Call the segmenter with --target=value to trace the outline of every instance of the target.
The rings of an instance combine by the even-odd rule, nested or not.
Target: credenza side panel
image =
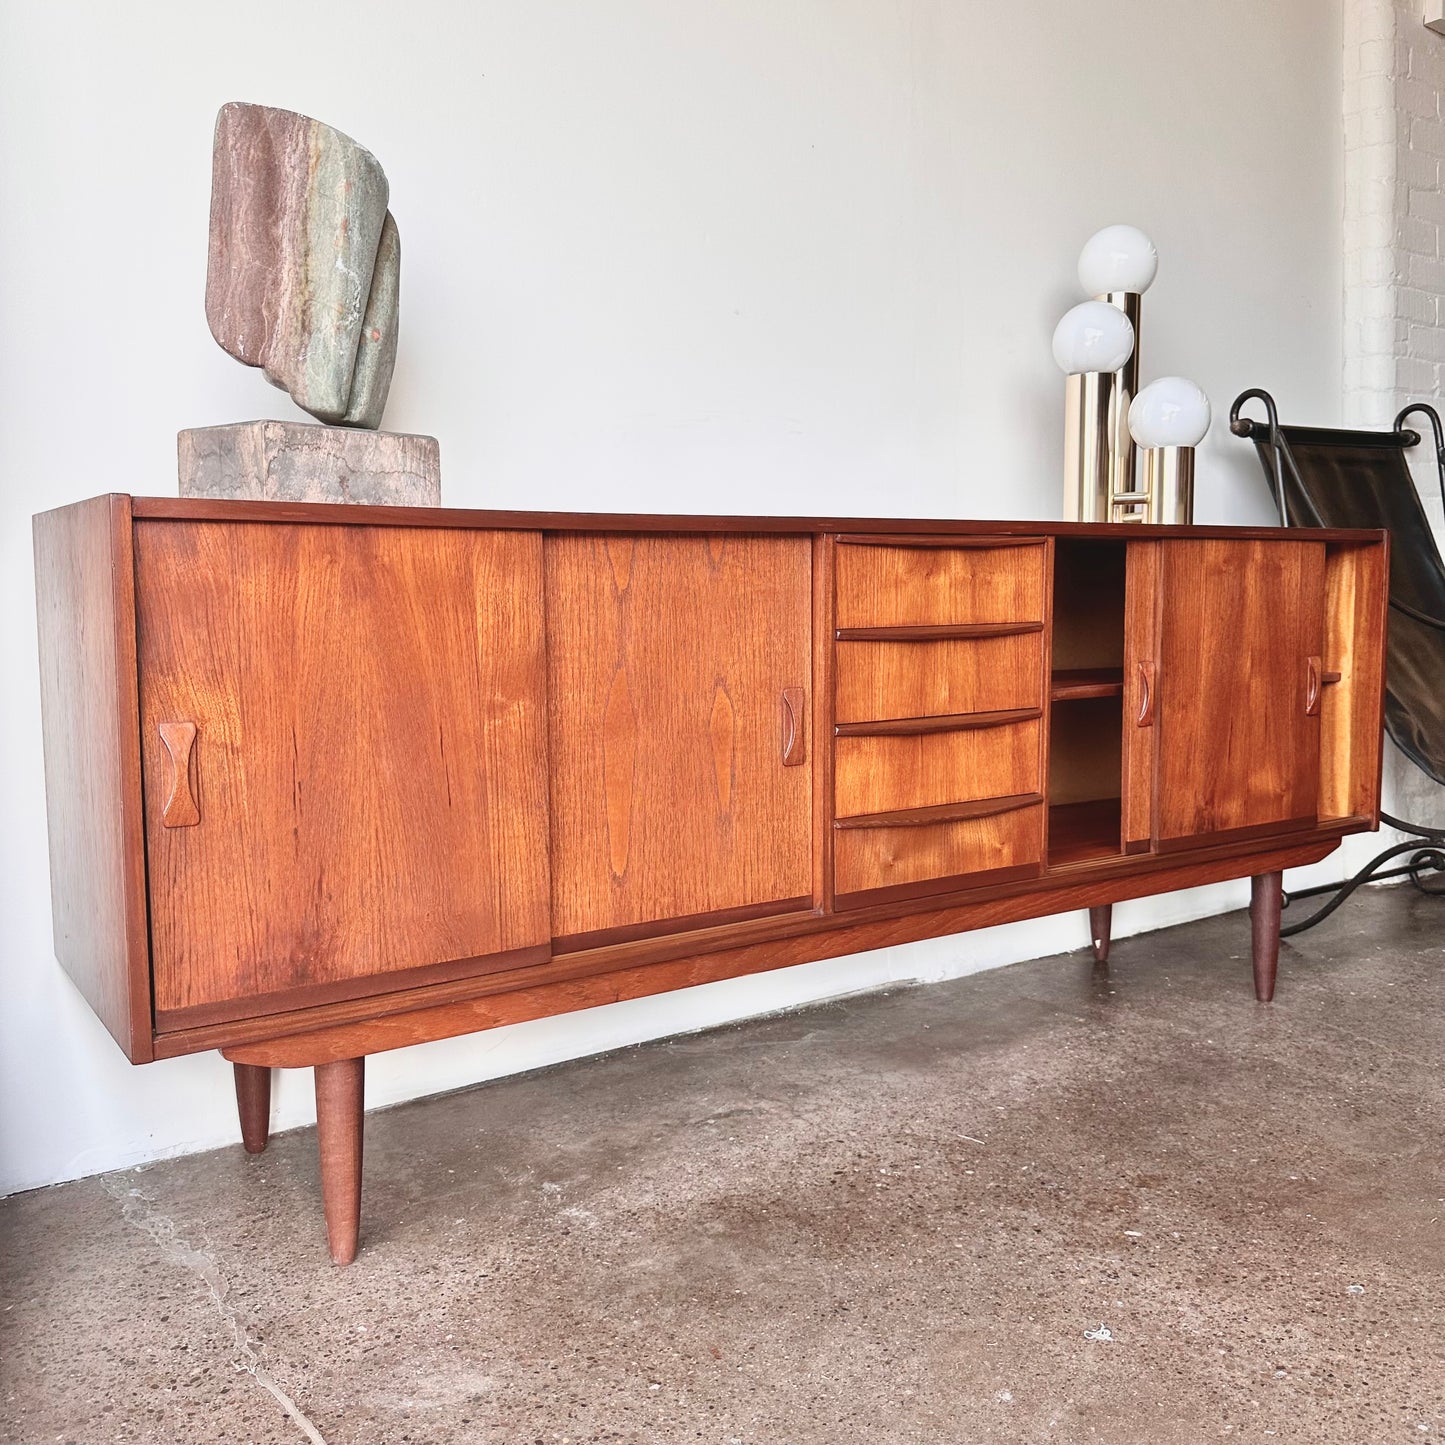
[[[549,955],[541,534],[320,525],[156,522],[137,524],[140,707],[157,1025],[164,1030],[540,961]]]
[[[812,905],[811,777],[818,744],[811,734],[811,541],[810,537],[557,534],[546,536],[549,722],[552,824],[553,924],[560,945],[651,926]],[[794,738],[791,763],[783,758],[790,714]]]
[[[134,1063],[153,1058],[136,692],[135,610],[129,497],[103,496],[36,516],[33,524],[42,717],[55,955],[102,1022]]]

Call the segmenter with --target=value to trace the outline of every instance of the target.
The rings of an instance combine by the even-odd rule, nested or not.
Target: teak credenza
[[[1276,972],[1281,870],[1322,859],[1346,833],[1377,826],[1388,552],[1386,533],[939,521],[601,516],[141,499],[112,494],[37,516],[35,539],[55,946],[60,961],[132,1062],[219,1048],[233,1064],[246,1149],[266,1146],[271,1067],[314,1067],[327,1234],[338,1263],[354,1257],[359,1219],[364,1056],[375,1052],[757,971],[1087,906],[1102,959],[1115,900],[1252,875],[1255,990],[1268,1001]]]

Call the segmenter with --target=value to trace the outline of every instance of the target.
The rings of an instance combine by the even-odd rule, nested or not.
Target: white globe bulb
[[[1211,407],[1207,395],[1193,382],[1181,377],[1164,377],[1153,382],[1138,392],[1129,409],[1129,429],[1136,443],[1145,449],[1171,446],[1194,447],[1205,437],[1211,421]]]
[[[1079,257],[1078,276],[1084,291],[1092,297],[1115,292],[1144,293],[1152,283],[1157,273],[1158,253],[1151,239],[1136,227],[1121,224],[1104,227],[1087,241]]]
[[[1132,355],[1135,340],[1132,324],[1122,311],[1106,302],[1086,301],[1070,309],[1060,320],[1053,334],[1052,351],[1057,364],[1067,374],[1117,371]]]

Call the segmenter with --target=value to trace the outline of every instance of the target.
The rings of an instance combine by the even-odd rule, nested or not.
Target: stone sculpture
[[[264,420],[182,431],[178,439],[180,491],[192,497],[440,505],[439,451],[435,438],[379,432],[397,351],[400,245],[386,177],[375,157],[346,135],[305,115],[266,106],[233,102],[222,107],[216,122],[205,315],[221,348],[263,374],[327,427],[288,421]]]
[[[336,129],[298,113],[260,105],[231,103],[220,109],[215,132],[206,305],[209,328],[223,349],[247,365],[257,366],[302,408],[326,423],[374,429],[380,425],[396,354],[400,249],[397,225],[388,210],[389,186],[381,166],[370,153]]]

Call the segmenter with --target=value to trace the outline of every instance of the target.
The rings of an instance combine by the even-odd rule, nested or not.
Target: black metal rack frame
[[[1315,506],[1290,446],[1291,436],[1299,444],[1342,446],[1405,451],[1421,443],[1421,433],[1405,426],[1406,419],[1417,414],[1428,418],[1432,431],[1442,498],[1445,504],[1445,429],[1435,408],[1420,402],[1402,409],[1389,432],[1280,426],[1274,401],[1268,392],[1254,387],[1239,394],[1230,408],[1230,430],[1234,435],[1255,442],[1272,485],[1276,507],[1283,526],[1323,527],[1328,525]],[[1331,915],[1365,882],[1407,876],[1419,891],[1445,897],[1445,829],[1415,824],[1381,812],[1381,821],[1411,838],[1383,850],[1352,876],[1340,883],[1286,892],[1283,903],[1329,895],[1328,901],[1306,919],[1280,929],[1282,938],[1301,933]],[[1445,636],[1445,620],[1417,609],[1391,593],[1389,608]],[[1242,405],[1256,399],[1265,407],[1266,420],[1262,422],[1241,416]],[[1403,866],[1386,869],[1384,864],[1408,854]],[[1292,495],[1286,489],[1286,473],[1293,484]]]

